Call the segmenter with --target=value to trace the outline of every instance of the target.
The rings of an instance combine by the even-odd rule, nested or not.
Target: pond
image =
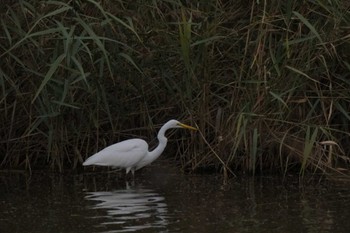
[[[126,180],[121,174],[113,172],[87,172],[83,174],[52,174],[35,172],[30,177],[27,173],[0,172],[0,233],[31,232],[35,233],[62,232],[66,233],[91,232],[213,232],[350,232],[350,187],[346,181],[340,182],[312,179],[301,181],[296,177],[281,178],[276,176],[246,177],[231,179],[227,184],[223,184],[221,176],[184,174],[176,167],[159,162],[138,172],[134,180]]]

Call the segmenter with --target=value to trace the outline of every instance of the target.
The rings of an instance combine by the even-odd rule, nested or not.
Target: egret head
[[[171,120],[169,121],[165,124],[169,126],[169,128],[182,128],[194,130],[198,130],[197,128],[184,124],[176,120]]]

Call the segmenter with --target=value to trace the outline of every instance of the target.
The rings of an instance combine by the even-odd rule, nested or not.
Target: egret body
[[[147,142],[141,139],[131,139],[120,142],[109,146],[88,158],[83,164],[83,166],[93,165],[104,166],[111,166],[113,167],[126,168],[126,174],[128,174],[130,170],[134,176],[135,171],[151,163],[159,157],[164,150],[167,144],[167,138],[165,137],[165,133],[168,129],[173,128],[182,128],[194,130],[198,130],[191,126],[183,124],[176,120],[171,120],[164,124],[161,128],[158,133],[157,137],[159,141],[158,146],[154,150],[150,151]]]

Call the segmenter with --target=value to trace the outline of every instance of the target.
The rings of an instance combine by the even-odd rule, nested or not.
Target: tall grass
[[[137,67],[129,55],[135,52],[126,42],[126,35],[136,41],[140,40],[131,22],[126,19],[121,19],[109,12],[104,11],[101,5],[93,1],[86,3],[72,2],[48,1],[42,4],[35,1],[31,2],[22,1],[18,4],[12,5],[2,17],[2,28],[3,34],[1,46],[1,80],[3,92],[2,101],[2,144],[4,145],[2,165],[11,167],[23,166],[28,167],[32,164],[46,165],[47,163],[62,170],[65,164],[71,164],[75,167],[95,146],[100,136],[112,136],[116,126],[119,122],[114,119],[116,114],[120,114],[120,120],[126,114],[124,108],[114,109],[118,105],[122,106],[125,99],[115,98],[132,92],[132,84],[120,77]]]
[[[217,9],[221,10],[220,24],[215,23],[216,28],[222,29],[215,35],[226,35],[215,44],[216,56],[206,56],[202,60],[209,65],[202,69],[216,73],[208,75],[213,79],[207,82],[199,105],[204,105],[206,117],[202,118],[202,128],[209,132],[207,137],[213,136],[210,145],[218,145],[215,149],[221,152],[227,164],[255,173],[257,168],[261,171],[270,167],[279,168],[284,172],[296,164],[304,172],[309,166],[325,170],[333,167],[327,158],[327,154],[332,153],[333,162],[337,161],[348,162],[348,154],[344,157],[343,145],[332,151],[321,142],[328,141],[340,146],[342,140],[349,135],[347,128],[348,115],[343,106],[349,103],[348,82],[343,78],[349,76],[346,53],[342,49],[349,50],[349,42],[345,32],[346,25],[349,21],[348,7],[342,2],[334,2],[330,5],[322,1],[300,3],[273,1],[264,1],[259,4],[254,0],[245,5],[224,5]],[[215,160],[209,151],[206,162],[215,164]],[[221,124],[217,124],[216,112],[220,115]],[[213,133],[220,132],[220,136]]]
[[[76,167],[92,152],[116,141],[135,136],[148,138],[154,137],[156,129],[169,118],[178,118],[198,125],[201,134],[187,135],[178,140],[178,158],[186,170],[209,168],[225,173],[249,172],[253,174],[267,170],[278,170],[284,174],[292,168],[298,169],[301,174],[310,169],[331,171],[348,165],[349,85],[350,66],[348,56],[350,50],[348,27],[350,21],[349,4],[343,1],[192,1],[185,4],[179,1],[74,1],[20,1],[8,7],[1,17],[0,69],[1,151],[0,162],[2,167],[40,167],[49,165],[62,171],[65,167]]]

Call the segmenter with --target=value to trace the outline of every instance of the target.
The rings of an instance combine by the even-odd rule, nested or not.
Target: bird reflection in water
[[[110,233],[115,232],[130,232],[145,229],[166,229],[168,224],[167,217],[167,206],[163,197],[158,194],[154,190],[131,186],[127,183],[125,189],[121,189],[110,191],[86,192],[85,199],[91,201],[97,201],[89,207],[92,209],[102,209],[107,211],[105,212],[98,212],[106,215],[94,216],[94,218],[104,219],[97,225],[102,231]]]

